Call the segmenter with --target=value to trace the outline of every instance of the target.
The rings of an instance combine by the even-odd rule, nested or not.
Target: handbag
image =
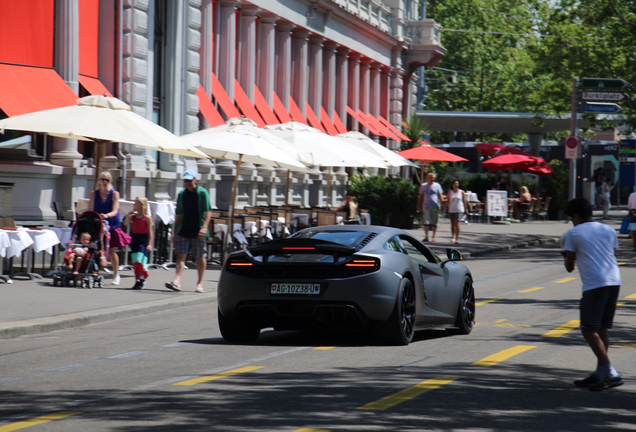
[[[622,221],[621,227],[619,233],[622,234],[628,234],[630,233],[629,226],[629,220],[628,216],[625,216]]]

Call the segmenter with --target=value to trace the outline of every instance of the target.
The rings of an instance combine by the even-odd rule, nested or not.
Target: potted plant
[[[541,183],[542,195],[544,198],[551,197],[551,199],[548,210],[548,218],[551,220],[559,220],[563,218],[563,214],[568,202],[569,172],[568,168],[564,162],[555,159],[549,163],[554,173],[552,176],[542,178]]]
[[[413,216],[416,210],[417,198],[419,190],[416,185],[400,177],[388,177],[377,175],[366,177],[360,176],[352,176],[349,191],[357,199],[359,208],[368,209],[371,216],[372,223],[376,225],[386,225],[408,229],[412,228]]]

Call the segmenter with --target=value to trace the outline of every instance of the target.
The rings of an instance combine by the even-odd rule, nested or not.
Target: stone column
[[[55,58],[55,69],[76,94],[79,94],[78,76],[79,72],[79,12],[78,0],[60,0],[55,2],[55,31],[56,35]],[[51,164],[74,167],[79,167],[83,156],[78,150],[77,140],[54,137],[50,158]]]
[[[349,79],[348,66],[348,55],[351,51],[345,47],[340,47],[337,49],[336,60],[336,81],[335,86],[336,90],[335,109],[342,120],[346,125],[347,114],[346,109],[348,102]]]
[[[353,111],[357,112],[360,106],[360,64],[361,56],[357,53],[353,53],[349,55],[348,84],[348,105]],[[362,128],[352,116],[349,122],[344,118],[342,119],[345,125],[349,124],[352,130],[359,130]]]
[[[234,81],[236,74],[236,0],[223,0],[220,2],[219,41],[219,60],[217,76],[231,100],[234,100]]]
[[[379,96],[380,100],[380,105],[379,114],[383,116],[386,120],[390,118],[389,114],[390,94],[390,72],[391,68],[387,66],[382,66],[380,70],[380,92]]]
[[[200,58],[201,60],[199,72],[201,84],[207,95],[211,98],[212,84],[211,75],[213,71],[213,39],[214,35],[213,31],[214,15],[214,6],[212,0],[202,0],[201,7],[201,26],[200,30],[201,36]]]
[[[256,14],[260,8],[246,6],[241,7],[241,15],[240,38],[238,46],[239,57],[238,68],[238,81],[250,100],[254,101],[254,86],[256,82],[256,32],[257,28],[256,23]]]
[[[308,38],[309,34],[305,29],[297,28],[293,34],[293,50],[292,65],[293,69],[292,84],[292,96],[303,114],[305,114],[305,105],[308,100],[309,81],[308,66]]]
[[[337,44],[330,42],[326,42],[323,47],[323,84],[322,105],[330,118],[332,118],[336,105],[336,91],[337,77],[336,60],[336,50]]]
[[[373,62],[370,68],[370,74],[369,97],[369,112],[375,116],[378,116],[380,113],[381,99],[381,83],[380,70],[381,64]]]
[[[370,68],[371,60],[367,58],[362,58],[360,64],[360,73],[359,96],[359,108],[362,112],[366,114],[370,111]],[[360,130],[364,133],[368,135],[370,131],[360,125]]]
[[[257,78],[257,83],[259,88],[270,108],[273,108],[273,96],[276,68],[276,34],[275,23],[279,16],[268,13],[264,13],[260,15],[259,42],[257,53],[257,63],[259,66],[259,72]]]
[[[320,120],[320,108],[322,104],[322,97],[324,81],[323,78],[323,43],[325,39],[318,35],[313,35],[310,37],[309,56],[309,104],[316,115]]]
[[[284,20],[278,24],[277,33],[276,69],[276,92],[286,109],[289,109],[289,96],[291,95],[292,71],[292,31],[295,25]]]

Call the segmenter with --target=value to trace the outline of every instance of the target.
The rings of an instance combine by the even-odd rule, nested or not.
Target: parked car
[[[371,331],[390,344],[405,345],[411,342],[416,330],[441,327],[460,334],[470,334],[475,321],[475,298],[473,278],[467,267],[460,263],[461,255],[457,249],[447,249],[448,260],[443,261],[430,249],[405,231],[383,226],[337,225],[313,227],[299,231],[287,239],[263,243],[229,255],[222,269],[218,287],[218,319],[222,337],[229,342],[246,342],[255,340],[262,329],[272,327],[276,330],[302,330]]]

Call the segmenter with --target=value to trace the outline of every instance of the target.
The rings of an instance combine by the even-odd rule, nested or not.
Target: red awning
[[[89,94],[94,95],[105,95],[109,97],[113,97],[112,95],[99,79],[84,75],[79,74],[78,78],[79,82],[85,89]]]
[[[48,109],[75,105],[78,97],[53,69],[36,67],[0,64],[0,107],[9,117]]]
[[[380,122],[384,124],[387,128],[393,132],[404,141],[412,141],[397,128],[380,115],[379,114],[378,118]]]
[[[321,131],[321,132],[326,133],[326,131],[322,125],[311,107],[308,102],[306,102],[306,106],[307,118],[311,126]]]
[[[234,79],[234,94],[235,100],[238,106],[242,112],[244,116],[250,119],[256,123],[258,127],[264,127],[265,123],[252,104],[247,95],[241,86],[237,79]]]
[[[212,94],[215,99],[216,100],[226,116],[226,117],[231,118],[237,118],[241,116],[240,112],[238,110],[224,89],[221,83],[218,79],[214,73],[212,73]]]
[[[366,119],[387,138],[392,139],[397,141],[401,141],[401,139],[387,127],[383,124],[375,117],[369,113],[366,115]]]
[[[365,119],[360,116],[352,109],[351,109],[348,105],[346,109],[348,114],[352,116],[355,119],[364,127],[371,133],[375,135],[381,135],[379,131],[378,131],[365,120],[367,119]]]
[[[225,122],[223,118],[209,98],[206,93],[201,84],[199,84],[199,88],[196,94],[198,98],[199,102],[199,110],[205,119],[211,127],[219,126],[225,124]]]
[[[335,109],[333,113],[334,115],[334,125],[339,133],[346,133],[348,132],[337,112]]]
[[[285,123],[293,121],[291,117],[285,108],[284,105],[275,91],[273,93],[274,104],[273,102],[274,107],[274,111],[281,123]]]
[[[269,106],[265,98],[255,83],[254,88],[254,104],[263,119],[267,125],[272,125],[279,124],[280,122],[272,110]]]
[[[332,135],[333,136],[337,135],[339,133],[329,117],[325,109],[321,106],[320,110],[322,123],[326,130],[328,134]]]
[[[299,107],[298,106],[291,95],[290,94],[289,101],[289,112],[292,119],[293,120],[306,125],[309,126]]]

